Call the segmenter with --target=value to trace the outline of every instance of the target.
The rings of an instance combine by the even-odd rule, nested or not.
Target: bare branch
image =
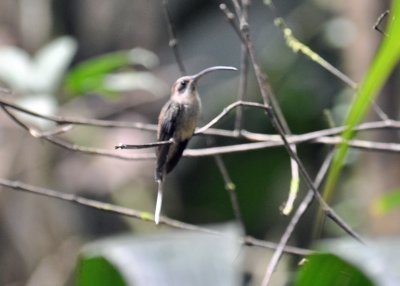
[[[181,75],[186,75],[186,70],[184,66],[183,62],[180,56],[180,54],[178,50],[178,40],[176,36],[175,30],[173,25],[172,18],[170,13],[168,0],[164,0],[162,1],[163,7],[163,9],[167,24],[168,28],[169,38],[170,38],[169,43],[169,45],[173,52],[180,71]]]
[[[40,138],[52,143],[63,148],[73,151],[87,154],[104,156],[118,159],[129,160],[140,160],[155,159],[155,155],[153,153],[145,154],[121,155],[106,150],[81,146],[74,144],[72,144],[62,139],[55,137],[47,135],[34,128],[30,127],[24,123],[11,113],[5,106],[1,105],[1,107],[4,111],[13,121],[24,129],[28,131],[29,134],[36,138]],[[54,133],[53,131],[49,134]]]
[[[386,18],[390,11],[388,10],[387,10],[383,12],[378,18],[376,22],[373,27],[373,29],[381,33],[382,35],[387,36],[388,36],[384,31],[379,28],[381,27],[379,27],[383,20]]]
[[[15,104],[8,100],[4,98],[0,97],[0,104],[4,106],[10,107],[10,108],[23,113],[39,118],[51,121],[61,125],[68,124],[81,125],[98,127],[113,128],[126,128],[142,130],[153,131],[157,131],[157,125],[153,124],[149,124],[133,122],[107,121],[109,120],[84,119],[80,119],[75,117],[67,117],[51,115],[44,115],[24,108]]]
[[[275,17],[274,24],[281,30],[284,37],[286,41],[288,47],[291,48],[294,53],[300,52],[306,56],[306,57],[315,62],[345,83],[354,90],[358,90],[358,84],[348,76],[338,69],[315,52],[310,48],[300,41],[294,36],[292,31],[286,24],[283,18],[279,17]],[[370,102],[374,111],[382,121],[388,119],[388,117],[375,101]],[[273,5],[271,0],[270,8],[276,13]]]
[[[137,210],[103,202],[86,198],[69,193],[60,192],[27,184],[17,181],[12,181],[0,178],[0,186],[6,187],[16,191],[20,191],[73,203],[79,205],[102,211],[107,213],[120,215],[133,218],[152,223],[154,222],[154,217],[152,213]],[[223,236],[226,234],[214,230],[185,223],[161,215],[160,219],[160,223],[174,228],[192,231],[196,231],[210,234],[211,235],[218,235]],[[256,246],[269,249],[275,249],[278,244],[260,240],[250,237],[246,237],[239,240],[240,243],[251,246]],[[285,250],[286,253],[298,255],[307,255],[311,253],[311,250],[288,246]]]
[[[240,24],[240,28],[238,29],[230,15],[232,14],[226,6],[227,5],[220,4],[220,9],[225,13],[226,17],[236,32],[237,32],[242,43],[242,47],[244,47],[249,55],[263,99],[265,105],[271,106],[272,110],[267,111],[267,115],[273,113],[283,131],[282,136],[291,134],[291,131],[288,125],[276,98],[270,87],[265,74],[263,74],[255,59],[255,53],[252,42],[250,41],[249,26],[247,16],[247,11],[241,10],[237,12]],[[295,198],[298,192],[300,182],[298,161],[291,157],[290,159],[291,169],[291,178],[289,194],[289,198]],[[286,205],[283,210],[284,214],[289,214],[291,212],[293,200],[288,199]],[[290,145],[289,147],[293,152],[297,154],[297,150],[296,145]],[[238,7],[237,0],[232,0],[233,3],[236,9],[240,9]],[[246,0],[246,9],[249,4]],[[274,125],[273,120],[272,123]]]
[[[174,141],[172,137],[170,140],[165,141],[161,141],[149,143],[144,144],[134,145],[125,144],[121,143],[116,146],[115,145],[115,149],[140,149],[156,147],[163,145],[168,145],[173,143]]]
[[[240,208],[236,190],[236,186],[233,182],[229,174],[225,164],[221,156],[219,155],[213,155],[214,159],[216,163],[218,169],[221,175],[224,182],[224,185],[225,189],[228,193],[234,214],[236,219],[238,223],[242,228],[245,234],[246,232],[246,228]],[[207,138],[207,144],[211,146],[214,141],[213,138]]]
[[[248,68],[249,63],[248,58],[246,46],[242,42],[241,47],[240,73],[239,82],[238,101],[244,101],[245,96],[247,88],[247,84]],[[236,113],[234,127],[235,133],[240,134],[242,126],[243,116],[243,108],[244,107],[240,106],[236,109]],[[242,1],[242,15],[247,22],[248,15],[249,1]]]
[[[224,117],[232,110],[240,106],[252,107],[259,108],[264,110],[268,108],[264,105],[259,103],[242,101],[237,101],[222,109],[224,110],[207,124],[204,126],[196,130],[195,135],[204,133],[209,128],[217,123]]]
[[[360,242],[361,240],[360,236],[356,232],[352,230],[350,226],[338,216],[334,210],[325,202],[315,186],[314,185],[308,173],[296,153],[292,148],[286,137],[284,128],[279,117],[277,117],[273,109],[268,108],[266,112],[272,124],[282,138],[285,147],[291,158],[295,160],[304,179],[308,187],[312,189],[326,215],[348,234]],[[250,37],[249,27],[247,23],[241,23],[240,32],[242,36],[241,39],[247,48],[250,59],[264,103],[266,107],[270,107],[270,96],[271,90],[265,74],[261,70],[256,59],[254,47]]]
[[[286,228],[284,233],[281,238],[278,245],[269,263],[264,277],[261,286],[267,286],[269,283],[271,278],[282,255],[284,249],[289,239],[301,217],[305,212],[308,208],[312,201],[314,197],[314,192],[310,189],[297,209]],[[315,180],[315,184],[318,188],[320,186],[328,170],[333,157],[334,152],[332,150],[325,159],[319,171]]]

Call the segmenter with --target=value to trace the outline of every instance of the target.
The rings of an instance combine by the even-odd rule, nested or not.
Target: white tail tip
[[[158,189],[156,205],[155,213],[154,218],[155,216],[155,223],[158,224],[159,224],[161,210],[162,204],[162,181],[160,180],[158,180]]]

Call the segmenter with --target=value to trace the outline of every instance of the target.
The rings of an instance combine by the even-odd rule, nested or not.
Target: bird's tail
[[[158,185],[157,199],[156,203],[155,214],[154,216],[156,225],[157,224],[159,224],[161,210],[162,204],[162,199],[163,191],[162,189],[163,185],[163,181],[162,179],[158,179],[157,181]]]

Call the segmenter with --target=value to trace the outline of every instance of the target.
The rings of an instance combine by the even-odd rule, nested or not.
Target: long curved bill
[[[234,67],[226,66],[213,66],[215,67],[211,67],[207,68],[192,76],[193,80],[197,81],[198,79],[207,74],[214,71],[223,70],[237,71],[238,69]]]

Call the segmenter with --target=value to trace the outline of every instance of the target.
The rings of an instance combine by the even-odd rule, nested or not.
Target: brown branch
[[[0,97],[0,104],[11,108],[17,111],[39,118],[51,121],[60,125],[70,124],[77,125],[81,125],[98,127],[113,128],[125,128],[142,130],[151,131],[157,131],[157,125],[153,124],[148,124],[136,122],[109,121],[107,120],[85,119],[81,119],[74,117],[67,117],[52,115],[44,115],[37,112],[32,111],[17,105],[10,101],[4,98]]]
[[[259,108],[265,110],[267,107],[264,105],[259,103],[242,101],[236,101],[223,109],[223,111],[209,122],[209,123],[202,127],[197,129],[195,133],[195,135],[199,134],[203,134],[209,128],[217,123],[223,118],[232,110],[240,106],[251,107]]]
[[[378,18],[376,22],[373,27],[373,29],[381,33],[382,35],[387,36],[388,36],[384,31],[379,28],[381,27],[379,27],[383,20],[386,18],[390,11],[388,10],[387,10],[383,12]]]
[[[174,141],[172,137],[170,140],[164,141],[160,141],[142,144],[134,145],[127,144],[121,143],[116,146],[115,145],[115,149],[141,149],[157,147],[163,145],[168,145],[173,143]]]
[[[32,116],[50,121],[60,125],[64,125],[68,124],[73,125],[80,125],[104,128],[121,128],[136,129],[150,131],[157,131],[157,125],[153,124],[148,124],[137,122],[132,122],[114,121],[90,119],[81,119],[74,117],[67,117],[51,115],[44,115],[21,107],[5,99],[0,97],[0,105],[3,105],[15,110]],[[208,128],[218,123],[227,113],[226,108],[229,111],[243,103],[238,102],[234,102],[223,110],[217,117],[213,119],[206,125],[196,130],[196,135],[200,134],[227,137],[236,138],[238,137],[234,131],[219,129]],[[400,129],[400,121],[389,119],[364,123],[363,123],[355,127],[354,131],[364,131],[384,129]],[[314,139],[320,136],[336,135],[341,133],[345,130],[345,126],[344,126],[316,131],[299,135],[291,135],[294,136],[302,136]],[[277,140],[278,135],[269,135],[257,133],[253,133],[242,129],[241,136],[243,138],[254,141],[260,141]],[[267,109],[263,104],[245,101],[246,106],[264,109]],[[41,133],[45,135],[46,131]]]
[[[144,153],[136,154],[122,155],[118,153],[104,149],[94,148],[72,144],[62,139],[55,137],[44,137],[45,140],[58,146],[71,151],[82,153],[90,155],[94,155],[129,161],[148,160],[153,160],[156,158],[154,153]]]
[[[6,114],[18,125],[20,126],[33,136],[33,137],[43,139],[49,142],[68,150],[87,154],[94,155],[109,157],[117,159],[128,160],[141,160],[154,159],[155,157],[154,153],[142,154],[122,155],[102,149],[80,146],[76,144],[72,144],[62,139],[52,136],[46,135],[46,132],[41,132],[35,128],[31,127],[24,123],[20,120],[8,110],[5,106],[1,105],[1,107]]]
[[[346,144],[350,147],[363,150],[384,152],[399,153],[400,151],[400,143],[390,143],[376,142],[361,140],[351,140],[347,142],[343,140],[340,136],[332,137],[319,137],[314,139],[310,139],[306,137],[293,135],[294,136],[289,137],[287,142],[291,144],[297,144],[309,142],[311,143],[329,145],[335,145]],[[222,146],[198,149],[186,149],[183,156],[190,157],[197,157],[217,155],[228,154],[240,152],[244,152],[284,146],[286,144],[281,140],[277,141],[270,141],[250,143],[246,143],[226,146]]]
[[[358,241],[362,241],[360,236],[342,219],[337,214],[324,200],[313,183],[307,171],[296,153],[292,148],[286,137],[283,125],[273,108],[268,108],[266,112],[273,126],[281,137],[285,147],[292,159],[295,160],[304,179],[308,187],[312,189],[323,210],[326,215],[348,234]],[[240,32],[242,36],[240,39],[242,39],[247,48],[249,56],[257,81],[265,106],[270,107],[271,100],[270,97],[271,90],[265,74],[261,70],[256,59],[254,46],[250,38],[249,23],[241,23]],[[222,5],[221,5],[221,10],[228,9]]]
[[[309,48],[292,35],[292,31],[286,24],[283,18],[275,16],[274,23],[281,31],[286,40],[287,44],[290,48],[296,52],[299,51],[307,57],[318,64],[333,75],[342,81],[354,90],[358,90],[358,84],[347,75],[331,64]],[[371,101],[372,107],[374,111],[382,121],[388,118],[387,114],[383,111],[377,103],[373,100]],[[271,0],[269,6],[275,15],[277,14],[273,4]]]
[[[17,181],[13,181],[0,178],[0,186],[6,187],[16,191],[20,191],[73,203],[79,205],[102,211],[107,213],[120,215],[133,218],[152,223],[154,223],[154,217],[152,213],[137,210],[103,202],[86,198],[69,193],[60,192],[27,184]],[[210,234],[211,235],[216,235],[223,236],[226,234],[211,229],[189,224],[163,216],[160,216],[160,223],[174,228],[192,231],[196,231]],[[251,246],[256,246],[268,249],[275,249],[277,245],[276,243],[261,240],[250,237],[244,237],[238,242]],[[288,246],[284,249],[286,253],[304,256],[304,255],[308,255],[313,252],[311,250]]]
[[[295,213],[291,219],[283,234],[273,255],[269,263],[264,277],[261,285],[266,286],[269,284],[270,280],[283,253],[283,251],[288,242],[288,241],[296,226],[302,216],[310,205],[314,197],[314,192],[310,189],[297,209]],[[333,157],[334,152],[332,150],[325,159],[319,171],[315,180],[315,184],[318,188],[320,186],[328,170]]]
[[[246,8],[240,9],[237,0],[232,0],[235,7],[237,16],[239,20],[239,29],[236,25],[232,16],[233,14],[229,12],[229,9],[223,4],[220,5],[221,10],[225,13],[227,19],[239,36],[241,40],[242,45],[246,50],[249,56],[265,105],[272,108],[271,110],[267,110],[266,113],[273,116],[282,129],[281,136],[290,135],[291,131],[287,123],[276,97],[272,91],[267,80],[267,76],[263,74],[255,58],[255,51],[252,43],[250,39],[249,26],[247,16],[247,9],[250,4],[247,0],[242,2]],[[290,156],[291,174],[291,179],[289,197],[297,193],[299,186],[299,170],[298,161],[291,157]],[[290,145],[289,147],[293,153],[297,154],[297,149],[296,145]],[[292,206],[288,205],[285,208],[285,212],[289,213]],[[271,120],[272,124],[275,125],[274,120]]]
[[[124,160],[150,160],[155,159],[155,155],[151,153],[125,155],[107,150],[82,146],[70,143],[62,139],[53,136],[51,135],[65,130],[66,126],[52,131],[45,132],[41,132],[34,128],[28,126],[11,113],[6,107],[2,106],[7,115],[15,122],[26,130],[35,138],[40,138],[65,149],[72,151]],[[240,144],[228,146],[206,148],[200,149],[186,149],[183,156],[192,157],[196,157],[217,155],[263,149],[275,147],[283,146],[284,144],[279,135],[270,135],[253,133],[243,130],[242,135],[246,139],[261,141],[261,142]],[[312,132],[300,135],[292,135],[287,137],[290,144],[296,144],[308,142],[331,145],[344,143],[340,137],[325,137],[327,136],[341,133],[345,127],[337,127],[329,129]],[[394,152],[399,152],[400,145],[397,143],[390,143],[374,142],[359,140],[352,140],[347,143],[350,147],[373,151]],[[357,130],[372,130],[384,128],[400,128],[400,122],[388,120],[384,122],[380,121],[374,122],[364,123],[358,126]],[[232,131],[219,130],[224,132],[218,135],[234,135]],[[261,108],[265,108],[265,106],[254,103],[254,107]],[[225,110],[218,116],[222,118],[221,114],[227,114]],[[148,144],[158,144],[156,142]],[[235,103],[236,106],[241,103]],[[252,104],[247,106],[253,106]]]
[[[239,89],[237,97],[238,101],[244,101],[245,96],[247,88],[247,84],[248,68],[249,64],[246,46],[242,42],[241,47],[240,73],[239,82]],[[242,128],[243,118],[243,108],[244,107],[240,106],[236,109],[236,113],[234,127],[235,133],[240,134]],[[247,21],[248,15],[248,10],[250,2],[246,1],[242,1],[242,12],[243,16]]]
[[[162,1],[163,7],[163,9],[165,17],[167,24],[170,41],[169,39],[169,45],[173,52],[174,56],[179,68],[179,70],[182,76],[186,74],[186,70],[184,66],[183,62],[180,56],[180,54],[178,50],[178,40],[176,36],[175,30],[173,25],[172,18],[170,13],[168,0],[164,0]]]
[[[230,199],[231,204],[236,220],[243,230],[244,233],[246,233],[246,228],[241,211],[239,203],[238,196],[237,198],[236,186],[233,182],[230,176],[226,166],[221,156],[217,154],[213,156],[218,169],[221,175],[224,182],[224,187],[228,194]],[[210,145],[214,142],[213,138],[207,138],[206,142],[209,146]]]

